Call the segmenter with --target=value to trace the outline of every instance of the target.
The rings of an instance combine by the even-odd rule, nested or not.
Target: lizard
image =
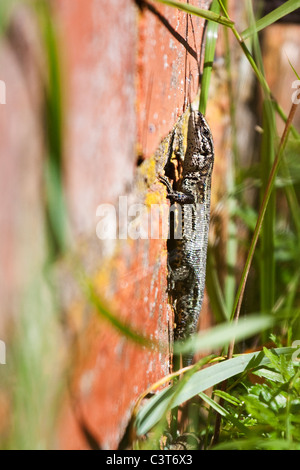
[[[179,182],[178,190],[173,188],[167,176],[160,175],[159,180],[167,187],[167,197],[170,201],[169,219],[170,223],[167,245],[168,255],[168,290],[171,304],[174,310],[175,319],[174,336],[174,341],[182,341],[188,338],[196,332],[199,316],[202,306],[204,294],[206,269],[206,261],[210,218],[211,180],[214,161],[214,149],[212,135],[207,121],[200,112],[191,110],[189,118],[187,136],[187,146],[183,161],[182,176]],[[183,368],[190,365],[193,359],[193,355],[187,354],[182,357]]]

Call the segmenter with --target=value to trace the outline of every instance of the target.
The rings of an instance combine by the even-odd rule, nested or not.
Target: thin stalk
[[[285,147],[295,113],[297,108],[297,104],[293,104],[291,108],[283,134],[280,143],[272,168],[268,181],[266,189],[259,213],[258,218],[251,243],[247,259],[244,268],[238,289],[234,305],[232,316],[233,321],[237,322],[239,318],[242,301],[248,276],[259,236],[266,211],[270,198],[281,159],[282,153]],[[228,358],[232,358],[234,347],[235,342],[233,341],[229,347]]]
[[[264,94],[271,100],[276,111],[286,124],[288,122],[288,118],[286,116],[284,112],[273,96],[270,89],[268,84],[264,76],[260,71],[253,56],[252,55],[244,41],[244,40],[237,30],[234,23],[229,26],[237,40],[244,53],[252,68],[259,82],[262,87]],[[223,0],[219,0],[221,7],[226,18],[230,19],[227,11],[222,1]],[[299,135],[296,129],[292,126],[290,127],[294,137],[299,138]]]
[[[285,192],[290,212],[292,216],[293,221],[298,238],[300,239],[300,208],[295,189],[293,185],[287,185],[285,188]],[[291,181],[291,176],[286,159],[282,158],[281,171],[283,178],[287,181]]]
[[[225,61],[227,80],[227,86],[229,98],[229,104],[231,128],[231,144],[232,150],[230,155],[229,168],[227,174],[227,189],[229,195],[233,192],[236,179],[236,171],[238,159],[238,150],[236,124],[236,113],[235,98],[232,74],[230,45],[229,40],[229,32],[226,27],[224,31],[225,47]],[[224,284],[224,295],[226,307],[226,312],[231,312],[233,307],[236,282],[235,269],[237,258],[237,229],[235,221],[230,217],[228,221],[228,237],[226,249],[226,261],[227,273]],[[236,198],[229,197],[227,204],[229,214],[234,213],[236,208]],[[227,0],[225,2],[225,8],[227,8]],[[226,318],[229,319],[229,313]]]
[[[271,312],[273,308],[275,300],[275,266],[274,245],[276,198],[276,192],[272,191],[262,226],[260,238],[260,255],[259,259],[260,287],[260,312]],[[264,131],[262,135],[261,148],[261,188],[260,192],[262,201],[267,186],[268,179],[275,157],[275,136],[277,137],[275,117],[275,111],[269,96],[265,94],[263,102],[263,127]],[[257,32],[255,32],[252,39],[253,45],[253,53],[258,67],[262,76],[265,77],[262,53]],[[252,0],[247,0],[246,5],[250,25],[254,28],[255,22],[255,18]],[[265,342],[267,333],[263,332],[262,341]]]
[[[276,201],[275,192],[272,191],[262,225],[260,251],[261,255],[259,258],[260,284],[260,311],[265,312],[270,312],[274,306],[275,296],[275,269],[274,246],[275,242],[274,238]],[[274,161],[275,153],[274,145],[275,125],[275,120],[274,111],[269,100],[265,100],[263,104],[263,126],[264,130],[261,148],[261,182],[262,180],[261,194],[262,200],[268,184],[268,177]]]
[[[222,24],[230,27],[234,22],[228,17],[224,17],[209,10],[201,9],[193,5],[186,3],[180,2],[176,0],[154,0],[159,3],[176,8],[185,12],[186,13],[201,17],[207,20],[213,21],[219,24]]]

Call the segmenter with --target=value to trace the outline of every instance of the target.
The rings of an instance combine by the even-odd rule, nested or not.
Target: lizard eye
[[[208,137],[210,133],[209,134],[209,130],[205,127],[202,127],[201,132],[201,134],[207,137]]]

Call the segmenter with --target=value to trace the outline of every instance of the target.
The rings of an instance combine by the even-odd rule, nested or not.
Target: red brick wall
[[[116,448],[127,426],[133,406],[140,394],[151,384],[169,372],[170,362],[168,347],[172,318],[166,292],[166,248],[164,240],[129,240],[100,242],[95,233],[99,218],[96,214],[97,207],[104,203],[117,204],[119,196],[127,196],[129,202],[152,204],[165,202],[164,189],[155,179],[165,157],[166,145],[159,146],[197,94],[202,60],[201,52],[204,21],[154,2],[139,2],[141,9],[131,0],[53,0],[63,82],[64,132],[64,180],[70,226],[70,251],[81,257],[87,274],[92,280],[101,296],[119,319],[160,344],[159,352],[135,345],[97,315],[74,281],[71,268],[58,266],[60,273],[58,288],[62,303],[60,312],[62,340],[57,338],[57,359],[55,375],[67,380],[57,426],[56,446],[63,449],[87,449],[91,447],[85,434],[87,430],[102,448]],[[11,318],[18,319],[21,294],[28,279],[36,274],[45,255],[43,167],[45,160],[43,105],[44,54],[32,12],[23,7],[17,7],[7,35],[1,45],[0,65],[1,79],[7,83],[7,104],[0,107],[1,198],[0,203],[0,252],[2,267],[0,274],[0,339],[7,339]],[[214,135],[222,135],[224,127],[223,114],[228,102],[222,77],[213,85],[218,97],[210,107],[209,116]],[[224,176],[227,159],[225,155],[215,166],[214,176],[217,189]],[[208,9],[210,0],[192,0],[193,4]],[[216,154],[225,145],[223,139],[216,139]],[[209,317],[203,314],[201,327],[208,325]],[[208,311],[206,297],[204,311]]]
[[[70,226],[70,251],[81,257],[87,274],[92,280],[101,296],[119,319],[160,344],[161,350],[155,351],[133,344],[97,315],[74,281],[72,270],[61,262],[58,289],[62,304],[60,313],[62,339],[57,339],[57,361],[55,365],[55,375],[67,380],[57,427],[56,446],[65,449],[81,449],[90,448],[86,434],[87,430],[102,448],[116,448],[126,428],[136,399],[151,384],[169,372],[170,362],[168,347],[172,318],[166,292],[166,246],[164,240],[130,240],[101,242],[95,233],[99,219],[96,215],[97,207],[104,203],[117,204],[119,196],[128,196],[129,202],[152,203],[165,203],[164,189],[156,180],[158,168],[162,168],[167,145],[158,146],[171,130],[198,91],[204,21],[154,2],[139,2],[141,9],[131,0],[53,0],[53,4],[63,80],[64,138],[64,180]],[[2,195],[0,203],[0,251],[2,267],[0,281],[1,314],[0,319],[0,338],[5,340],[11,318],[18,319],[21,295],[28,280],[37,275],[45,255],[44,210],[44,170],[45,154],[43,109],[44,55],[33,13],[22,6],[16,9],[7,35],[1,45],[0,65],[1,77],[7,84],[7,103],[0,108],[1,137],[0,142],[1,161],[0,184]],[[222,135],[224,124],[222,115],[228,104],[222,78],[213,85],[218,95],[209,111],[213,132]],[[225,156],[214,168],[215,188],[224,180]],[[207,9],[210,0],[193,0],[193,4]],[[205,327],[210,319],[204,313],[201,326]],[[216,139],[216,154],[224,142]],[[207,297],[203,309],[207,313]]]
[[[101,242],[96,236],[97,208],[102,203],[118,204],[118,196],[128,196],[129,201],[149,204],[165,202],[163,187],[156,182],[157,164],[165,151],[164,145],[153,158],[154,153],[197,93],[202,60],[201,49],[204,21],[151,1],[140,9],[133,0],[61,0],[52,1],[61,62],[64,120],[63,136],[64,164],[64,186],[70,223],[70,249],[81,256],[88,276],[92,279],[99,293],[119,319],[160,344],[161,349],[157,351],[133,344],[97,315],[72,278],[69,268],[62,268],[57,288],[62,302],[60,316],[63,320],[61,330],[63,340],[57,338],[57,350],[62,364],[55,362],[55,376],[67,381],[57,426],[56,446],[63,449],[87,449],[91,447],[84,432],[88,430],[102,448],[116,448],[127,426],[136,399],[151,384],[169,372],[170,362],[168,347],[172,321],[172,313],[168,304],[166,290],[166,248],[164,240],[130,240]],[[45,254],[44,209],[44,193],[45,134],[43,114],[45,56],[33,11],[21,5],[15,10],[7,33],[1,43],[0,66],[1,78],[7,85],[7,103],[0,108],[1,137],[0,142],[1,163],[0,182],[2,193],[0,204],[0,295],[1,301],[0,340],[8,340],[12,318],[18,320],[23,292],[28,281],[38,273]],[[193,0],[193,4],[207,9],[210,0]]]
[[[59,377],[58,389],[63,389],[60,411],[55,428],[55,447],[63,449],[87,449],[94,447],[116,449],[124,432],[137,398],[148,386],[169,372],[170,364],[168,345],[173,316],[166,295],[166,248],[164,240],[99,240],[96,233],[98,206],[105,203],[118,204],[118,196],[127,196],[129,203],[165,203],[164,188],[155,180],[166,155],[165,138],[196,95],[202,63],[201,51],[204,21],[158,3],[127,0],[52,0],[61,61],[64,105],[64,186],[70,223],[70,252],[81,258],[85,271],[112,312],[123,322],[159,343],[159,351],[136,345],[99,316],[78,287],[69,264],[62,259],[55,267],[59,274],[58,290],[62,304],[58,317],[61,336],[57,339],[57,354],[49,367],[49,385]],[[45,58],[33,13],[23,6],[18,6],[0,46],[0,77],[7,85],[6,105],[0,104],[0,186],[1,190],[0,207],[0,340],[8,340],[20,314],[22,293],[28,280],[38,274],[45,257],[44,170],[45,155],[43,101]],[[212,205],[222,197],[230,154],[228,147],[228,92],[223,61],[217,59],[224,53],[219,42],[212,81],[208,117],[215,137],[216,157],[213,179]],[[283,43],[296,70],[299,59],[299,26],[288,29],[279,25],[267,29],[264,43],[266,71],[272,90],[288,113],[290,105],[292,73],[281,47]],[[244,62],[235,78],[238,85],[238,141],[241,159],[247,158],[255,136],[255,116],[247,116],[249,94],[253,92],[253,75]],[[10,396],[4,393],[0,381],[0,434],[16,411],[10,408]],[[217,209],[214,215],[215,243],[222,243],[224,213]],[[240,28],[244,20],[243,3],[232,0],[233,16]],[[201,323],[202,328],[209,324],[208,303],[206,296]],[[197,6],[208,9],[210,0],[189,0]],[[234,59],[238,63],[240,50],[231,37]],[[19,385],[18,377],[13,377],[12,383]],[[222,275],[222,259],[218,275]]]
[[[168,345],[168,329],[172,321],[166,293],[166,253],[164,240],[126,241],[105,247],[109,253],[116,252],[109,260],[101,257],[101,243],[95,238],[96,210],[98,204],[117,201],[118,196],[126,195],[143,203],[149,195],[149,184],[138,190],[134,178],[143,176],[153,183],[153,169],[152,165],[136,168],[137,157],[149,158],[186,108],[189,100],[194,98],[198,88],[203,20],[189,17],[181,12],[151,2],[140,11],[133,1],[124,0],[120,1],[62,0],[57,5],[59,30],[62,36],[62,54],[65,67],[65,86],[68,102],[66,150],[67,192],[74,233],[83,241],[94,239],[85,249],[84,257],[92,258],[93,274],[100,291],[104,294],[120,317],[142,333],[150,336],[164,345]],[[133,405],[142,391],[169,371],[168,349],[158,353],[134,345],[103,322],[93,320],[87,327],[87,331],[81,338],[72,392],[85,424],[103,448],[116,448],[128,422]],[[76,421],[73,408],[69,407],[63,414],[59,445],[63,448],[88,448],[88,444]],[[162,202],[162,188],[155,184],[150,191],[155,201]],[[209,1],[194,1],[199,6],[207,8]],[[68,315],[73,315],[71,307]]]

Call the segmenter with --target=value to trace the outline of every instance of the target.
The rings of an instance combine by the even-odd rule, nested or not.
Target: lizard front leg
[[[172,203],[176,202],[180,204],[192,204],[195,202],[195,198],[193,194],[181,192],[182,191],[174,191],[170,183],[166,177],[160,176],[159,177],[159,181],[167,187],[167,197],[171,202]]]

